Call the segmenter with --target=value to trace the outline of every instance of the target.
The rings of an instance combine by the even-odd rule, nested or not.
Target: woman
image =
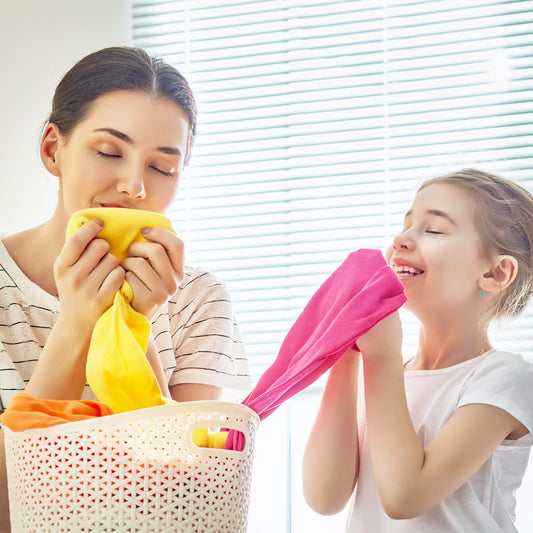
[[[104,223],[98,219],[86,223],[65,242],[65,234],[70,215],[81,209],[95,207],[119,207],[163,213],[171,204],[184,168],[189,161],[196,130],[196,104],[187,80],[174,68],[136,48],[111,47],[86,56],[67,72],[55,91],[52,110],[42,135],[40,151],[44,167],[59,180],[58,204],[51,218],[39,226],[2,238],[0,245],[0,412],[4,411],[14,393],[24,390],[37,398],[60,399],[92,398],[85,376],[86,354],[95,322],[111,304],[114,295],[125,279],[133,289],[132,307],[150,320],[152,325],[147,354],[163,393],[178,401],[219,398],[223,387],[248,388],[249,380],[246,356],[234,321],[231,302],[226,288],[213,275],[201,269],[184,266],[183,244],[175,234],[161,228],[143,229],[144,241],[131,244],[127,258],[119,263],[109,252],[109,243],[97,237]],[[9,529],[3,438],[0,433],[2,474],[0,483],[2,531]]]

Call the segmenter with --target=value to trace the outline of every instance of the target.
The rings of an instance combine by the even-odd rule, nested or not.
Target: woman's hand
[[[83,225],[67,240],[54,265],[54,273],[61,309],[60,320],[64,327],[69,324],[76,332],[90,334],[98,318],[111,306],[115,294],[120,288],[125,278],[125,273],[115,257],[109,253],[110,247],[106,241],[96,237],[102,228],[103,224],[100,220],[92,220]]]
[[[184,244],[174,233],[165,229],[156,227],[142,230],[142,234],[147,241],[133,242],[129,248],[127,257],[120,263],[126,272],[126,280],[131,286],[133,293],[132,307],[149,319],[153,317],[160,306],[164,304],[175,292],[184,275],[183,267],[184,255]]]
[[[81,396],[86,380],[85,372],[88,349],[94,325],[100,317],[112,304],[115,293],[120,289],[126,274],[115,257],[109,254],[109,244],[104,240],[96,237],[103,227],[101,221],[93,220],[83,225],[67,240],[54,264],[54,275],[59,297],[61,310],[59,318],[49,335],[31,378],[26,388],[26,392],[38,398],[57,399],[75,399]]]

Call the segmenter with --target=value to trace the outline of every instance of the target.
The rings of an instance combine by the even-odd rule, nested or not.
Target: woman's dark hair
[[[56,124],[62,134],[68,136],[76,125],[86,117],[94,101],[99,97],[107,93],[118,90],[143,91],[157,97],[167,98],[177,104],[186,115],[189,123],[189,132],[185,165],[189,162],[193,143],[196,135],[197,113],[195,98],[187,81],[178,70],[162,60],[151,56],[141,49],[132,47],[108,47],[87,55],[74,65],[64,76],[58,85],[54,94],[51,112],[47,122]]]
[[[419,190],[436,183],[445,183],[459,187],[468,193],[476,202],[476,210],[474,216],[481,238],[485,253],[489,256],[493,254],[514,256],[518,263],[518,272],[515,279],[496,302],[493,309],[491,309],[489,318],[498,318],[517,317],[526,307],[533,292],[533,195],[527,190],[515,183],[502,177],[476,169],[464,169],[459,171],[425,181]]]

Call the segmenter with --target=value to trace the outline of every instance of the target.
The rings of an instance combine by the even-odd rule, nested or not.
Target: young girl
[[[209,272],[183,265],[183,242],[171,232],[158,227],[142,233],[147,240],[130,246],[128,257],[119,264],[109,252],[109,243],[96,237],[103,227],[97,219],[84,224],[65,242],[66,226],[71,214],[80,209],[95,207],[131,208],[162,213],[170,206],[184,167],[188,162],[196,130],[196,103],[188,83],[176,69],[136,48],[115,47],[94,52],[77,63],[62,79],[55,92],[51,114],[43,132],[40,151],[44,167],[58,179],[59,191],[55,212],[43,225],[2,238],[0,245],[0,414],[17,391],[25,391],[39,398],[56,399],[92,398],[85,376],[87,350],[95,322],[109,306],[125,278],[133,289],[132,307],[150,319],[152,327],[147,354],[163,393],[178,401],[218,398],[223,387],[248,388],[249,382],[246,357],[233,317],[232,305],[226,288]],[[9,530],[3,432],[0,428],[0,531]]]
[[[421,322],[418,351],[403,364],[401,352],[402,330],[397,312],[383,320],[357,342],[360,352],[348,351],[330,371],[319,412],[306,447],[303,466],[304,492],[308,504],[319,513],[332,514],[342,509],[356,489],[346,531],[399,532],[515,532],[515,492],[522,480],[533,439],[533,365],[518,355],[493,348],[487,335],[490,319],[518,316],[527,306],[533,287],[533,197],[528,191],[505,179],[476,170],[466,170],[427,181],[421,186],[405,218],[403,231],[394,240],[386,258],[405,287],[408,308]]]

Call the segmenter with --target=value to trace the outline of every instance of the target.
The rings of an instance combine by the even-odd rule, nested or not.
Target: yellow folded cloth
[[[87,380],[99,401],[107,405],[116,413],[169,403],[169,400],[163,397],[153,371],[146,357],[146,352],[150,330],[150,323],[144,316],[133,309],[130,304],[133,294],[130,285],[125,281],[121,288],[115,295],[113,305],[98,319],[93,331],[88,354],[86,370]],[[147,211],[118,208],[90,208],[73,213],[67,227],[67,238],[85,223],[92,219],[99,219],[104,222],[104,226],[98,237],[105,239],[110,245],[110,252],[120,261],[126,257],[131,242],[147,240],[139,233],[141,229],[147,227],[162,227],[174,232],[169,220],[161,214]]]

